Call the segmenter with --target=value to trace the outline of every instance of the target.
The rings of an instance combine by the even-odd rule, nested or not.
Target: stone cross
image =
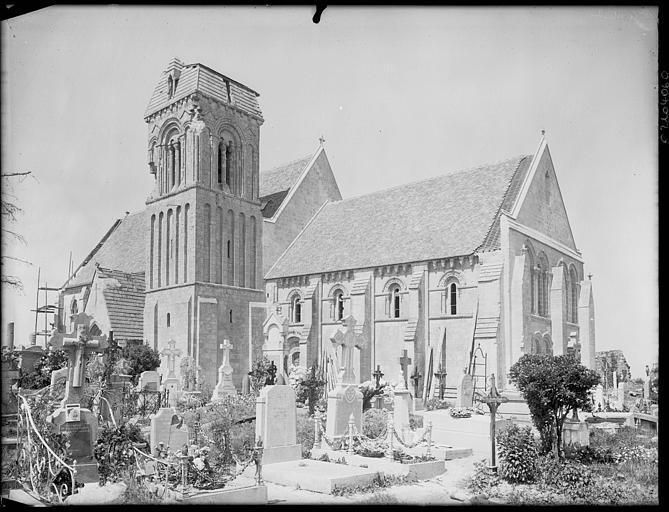
[[[160,355],[168,357],[168,374],[167,378],[176,378],[175,373],[175,363],[176,357],[181,357],[181,350],[176,348],[175,349],[176,343],[173,339],[170,339],[168,343],[168,347],[161,350]]]
[[[371,374],[375,377],[376,385],[376,389],[380,388],[380,379],[385,375],[381,372],[380,367],[380,365],[377,365],[377,367],[376,371]]]
[[[495,430],[495,423],[496,411],[500,404],[508,401],[509,399],[499,394],[495,384],[495,377],[492,373],[489,380],[490,384],[490,389],[489,394],[481,398],[480,401],[487,404],[489,408],[491,417],[490,422],[490,432],[491,448],[490,467],[495,472],[497,468],[496,461]]]
[[[443,367],[443,363],[440,363],[439,370],[433,374],[439,379],[439,397],[442,401],[444,397],[445,379],[447,372]]]
[[[273,360],[267,370],[268,374],[268,376],[266,379],[266,385],[272,385],[276,384],[276,378],[277,368]]]
[[[411,377],[412,382],[413,380],[414,394],[414,398],[418,397],[419,386],[419,382],[422,376],[419,371],[417,366],[414,366],[414,371]]]
[[[407,349],[403,349],[403,356],[399,359],[402,370],[404,381],[405,387],[407,387],[408,366],[412,363],[412,359],[408,357]]]
[[[232,379],[233,368],[230,364],[230,351],[234,346],[230,343],[228,339],[225,339],[221,347],[223,350],[223,360],[221,365],[218,370],[218,381],[212,395],[212,401],[222,399],[227,395],[235,395],[236,391]]]
[[[355,333],[354,328],[356,321],[354,317],[350,315],[344,319],[344,324],[347,329],[344,333],[340,329],[331,337],[331,341],[336,345],[342,345],[342,359],[343,365],[340,369],[340,383],[356,383],[356,377],[353,368],[353,348],[362,349],[366,344],[366,339],[361,335]]]
[[[92,317],[84,313],[78,313],[74,319],[75,331],[66,337],[59,333],[54,333],[49,341],[54,349],[63,350],[68,353],[68,366],[69,370],[64,398],[62,404],[79,403],[82,397],[86,362],[90,354],[94,352],[101,353],[108,347],[107,336],[89,336],[88,331]]]

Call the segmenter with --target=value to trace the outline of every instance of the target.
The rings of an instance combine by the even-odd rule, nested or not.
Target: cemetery
[[[576,401],[563,404],[561,433],[541,431],[504,410],[510,400],[497,390],[494,374],[479,386],[465,368],[453,402],[445,398],[443,369],[435,370],[437,397],[430,408],[418,396],[420,373],[404,379],[406,353],[398,358],[401,376],[397,383],[386,382],[379,364],[371,382],[358,383],[353,355],[366,341],[354,331],[355,319],[348,318],[330,341],[342,351],[334,386],[328,390],[328,377],[315,364],[280,384],[276,366],[262,357],[243,378],[241,394],[234,386],[230,355],[235,343],[222,341],[224,352],[216,386],[210,391],[199,389],[194,361],[169,345],[163,352],[168,366],[163,378],[151,365],[142,371],[112,339],[89,333],[92,318],[79,313],[72,334],[54,334],[40,369],[50,372],[47,387],[24,389],[19,384],[37,379],[20,379],[19,358],[10,350],[3,351],[3,376],[12,392],[3,393],[3,403],[17,414],[12,440],[3,427],[3,497],[31,504],[136,503],[200,504],[309,502],[313,503],[382,501],[424,481],[422,503],[429,496],[438,503],[653,503],[657,496],[657,407],[653,408],[654,415],[640,412],[597,412],[602,390],[595,373],[560,357],[534,356],[532,372],[545,363],[542,375],[523,374],[523,357],[510,373],[526,398],[531,414],[537,408],[526,379],[551,379],[551,369],[558,363],[581,372],[582,392]],[[618,483],[622,476],[631,476],[623,491]],[[50,367],[47,361],[60,361],[61,368]],[[181,379],[174,373],[179,362]]]

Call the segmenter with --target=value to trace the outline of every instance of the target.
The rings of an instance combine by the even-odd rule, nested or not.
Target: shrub
[[[132,376],[132,382],[136,385],[142,372],[156,370],[160,365],[160,357],[159,353],[147,345],[143,344],[128,344],[123,350],[123,356],[127,361],[128,367],[128,374]]]
[[[538,472],[537,465],[537,460],[538,450],[534,436],[530,427],[526,426],[520,427],[514,424],[511,424],[497,432],[496,438],[499,448],[499,457],[500,461],[499,466],[500,476],[504,479],[510,482],[518,482],[523,483],[535,481]]]
[[[452,402],[445,399],[440,399],[435,397],[431,398],[427,401],[425,406],[428,411],[432,410],[441,409],[447,409],[452,407]]]
[[[610,448],[594,448],[590,446],[569,445],[564,447],[564,454],[566,459],[573,460],[577,462],[585,464],[600,463],[610,463],[614,462],[614,454]]]
[[[419,428],[423,428],[424,424],[424,421],[423,416],[418,416],[410,413],[409,417],[409,421],[410,421],[409,425],[411,430],[415,430]]]
[[[517,385],[526,400],[535,426],[539,431],[542,442],[542,451],[546,452],[552,447],[558,456],[562,456],[562,430],[565,419],[570,411],[577,409],[591,411],[590,390],[601,381],[596,371],[583,367],[572,355],[553,356],[547,355],[525,354],[511,367],[509,373],[511,382]]]
[[[473,411],[469,408],[463,408],[459,407],[457,408],[451,408],[449,412],[450,416],[454,418],[467,418],[471,417]]]
[[[363,434],[368,437],[374,439],[378,437],[386,431],[388,419],[388,412],[384,409],[368,409],[363,414]]]
[[[49,350],[35,363],[34,367],[21,376],[19,382],[19,386],[26,389],[40,389],[50,385],[52,372],[67,366],[68,362],[68,357],[65,351],[61,350],[56,350],[50,347]]]
[[[489,492],[491,488],[496,487],[500,482],[500,478],[498,474],[488,467],[486,461],[484,460],[474,462],[474,471],[470,477],[466,481],[467,488],[476,493]]]
[[[303,458],[310,458],[310,453],[314,443],[314,420],[306,414],[297,413],[297,443],[301,444]]]

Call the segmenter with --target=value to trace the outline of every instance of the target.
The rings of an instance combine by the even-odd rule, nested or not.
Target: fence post
[[[349,459],[353,454],[353,437],[354,417],[352,413],[349,417],[348,426],[348,438],[349,444],[347,452],[349,456]]]
[[[393,414],[391,411],[388,415],[387,432],[387,443],[388,447],[386,453],[386,458],[393,461],[393,435],[394,429],[393,418]]]
[[[432,421],[428,419],[427,425],[428,433],[427,431],[428,436],[428,440],[427,438],[428,444],[426,454],[427,457],[431,457],[431,453],[432,435]]]

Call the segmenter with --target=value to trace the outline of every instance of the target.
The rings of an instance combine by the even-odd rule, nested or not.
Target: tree
[[[159,367],[161,362],[159,353],[147,345],[141,344],[133,344],[129,343],[123,350],[123,357],[127,360],[129,368],[129,375],[131,375],[133,383],[137,384],[139,376],[142,372],[155,370]]]
[[[8,224],[17,221],[17,215],[23,210],[14,202],[15,198],[10,191],[11,188],[9,178],[18,178],[23,179],[32,173],[30,171],[24,172],[1,173],[3,179],[2,186],[2,194],[0,202],[0,213],[2,217],[2,236],[3,240],[12,239],[25,244],[25,239],[18,233],[8,228]],[[3,271],[0,279],[3,285],[8,285],[20,291],[24,288],[21,281],[17,276],[5,274]],[[31,265],[30,262],[4,254],[2,256],[2,264],[4,265],[5,259],[10,259]]]
[[[518,386],[528,404],[533,422],[540,432],[543,452],[549,451],[551,447],[558,457],[562,458],[562,431],[565,420],[569,412],[578,409],[590,411],[592,406],[589,395],[590,390],[601,381],[598,373],[583,366],[571,355],[552,356],[525,354],[510,369],[510,380]]]

